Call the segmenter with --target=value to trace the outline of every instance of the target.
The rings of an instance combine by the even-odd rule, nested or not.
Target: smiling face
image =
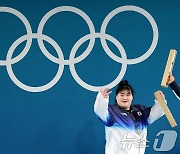
[[[116,96],[116,100],[118,105],[126,110],[129,110],[133,99],[133,96],[131,90],[125,89],[121,90]]]

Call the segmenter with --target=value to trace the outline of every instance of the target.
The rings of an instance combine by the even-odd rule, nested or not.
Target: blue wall
[[[178,125],[172,129],[165,116],[149,126],[148,136],[149,146],[146,151],[147,154],[158,153],[167,153],[165,152],[156,152],[153,148],[153,144],[157,134],[163,130],[175,130],[179,136],[180,128],[179,112],[180,104],[179,100],[175,97],[170,88],[164,89],[160,85],[166,62],[170,49],[176,49],[178,52],[174,66],[173,73],[178,83],[180,75],[179,69],[180,63],[180,2],[177,0],[150,1],[132,0],[94,0],[88,1],[80,0],[74,1],[56,0],[52,1],[48,0],[34,0],[20,1],[0,0],[0,7],[0,105],[0,154],[103,154],[105,142],[104,135],[104,126],[97,118],[93,111],[93,107],[98,88],[109,84],[113,92],[110,97],[111,103],[114,103],[116,84],[122,79],[127,79],[131,83],[135,90],[135,99],[133,103],[142,104],[148,106],[153,105],[154,99],[153,93],[158,90],[162,90],[168,101],[168,105]],[[106,35],[101,31],[101,27],[106,18],[109,13],[125,5],[125,10],[129,9],[136,9],[146,13],[155,23],[154,35],[151,24],[143,14],[136,11],[122,11],[111,18],[105,30]],[[107,38],[107,43],[114,56],[121,57],[116,61],[108,56],[101,44],[100,38]],[[169,153],[178,153],[180,150],[180,141],[178,137],[175,145]],[[43,39],[43,43],[50,54],[46,57],[41,50],[45,51],[43,44],[37,45],[39,39]],[[90,43],[93,48],[87,56],[81,56],[87,48]],[[147,51],[152,53],[146,56],[142,62],[138,57],[144,55]],[[71,73],[70,66],[75,69],[80,79],[75,76],[75,72]],[[78,61],[73,60],[73,56],[83,58]],[[155,36],[158,40],[153,43],[154,47],[150,47]],[[84,15],[85,21],[79,14],[71,12],[74,11]],[[87,20],[91,26],[91,33],[87,23]],[[132,59],[138,58],[132,65]],[[44,19],[49,11],[49,18]],[[42,36],[38,27],[42,28]],[[74,46],[78,41],[80,46]],[[87,39],[81,40],[86,35]],[[121,46],[121,52],[117,49]],[[71,51],[73,47],[77,50]],[[133,7],[126,6],[131,4]],[[92,43],[95,38],[94,46]],[[69,6],[64,8],[61,6]]]

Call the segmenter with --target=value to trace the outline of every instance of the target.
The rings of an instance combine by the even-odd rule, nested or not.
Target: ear
[[[116,102],[117,100],[118,94],[117,96],[116,94]]]

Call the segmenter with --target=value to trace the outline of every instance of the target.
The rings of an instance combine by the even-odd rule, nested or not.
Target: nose
[[[127,95],[123,96],[123,100],[127,100],[127,96],[125,96]]]

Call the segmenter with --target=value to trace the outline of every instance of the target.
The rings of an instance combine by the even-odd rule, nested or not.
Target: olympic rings
[[[70,63],[69,65],[72,76],[73,76],[77,83],[86,89],[93,91],[99,91],[99,89],[103,86],[98,87],[92,86],[88,84],[81,80],[79,76],[77,74],[74,67],[74,62],[73,60],[76,52],[80,45],[86,41],[86,40],[91,38],[92,37],[101,38],[99,39],[105,38],[107,39],[116,45],[120,52],[122,57],[122,66],[121,70],[119,74],[114,81],[108,84],[109,85],[103,85],[111,88],[118,84],[118,83],[123,77],[126,71],[127,65],[127,57],[124,49],[120,43],[116,39],[111,36],[107,34],[104,35],[100,33],[96,33],[96,35],[95,36],[90,34],[83,37],[78,41],[77,42],[72,49],[70,55]]]
[[[158,28],[156,23],[152,16],[145,10],[139,7],[135,6],[128,5],[126,6],[118,7],[109,13],[106,17],[103,22],[99,33],[95,32],[94,26],[91,20],[86,13],[79,9],[74,7],[68,6],[63,6],[55,8],[51,10],[43,17],[38,26],[37,33],[33,33],[30,25],[28,21],[25,16],[18,11],[12,8],[8,7],[0,7],[0,12],[10,13],[18,17],[22,21],[25,26],[27,33],[26,35],[22,36],[15,41],[10,47],[7,54],[6,60],[0,60],[0,66],[6,66],[9,76],[14,83],[19,87],[24,90],[31,92],[41,92],[49,89],[53,87],[60,79],[64,69],[64,65],[69,65],[70,70],[73,77],[78,84],[84,88],[91,91],[99,91],[100,88],[106,86],[112,88],[117,85],[120,80],[122,79],[125,74],[128,64],[136,64],[141,62],[147,59],[154,51],[156,47],[158,40]],[[112,17],[124,11],[134,11],[139,13],[145,17],[150,23],[152,27],[153,33],[153,38],[152,43],[147,52],[141,56],[137,58],[133,59],[127,59],[125,50],[122,45],[117,39],[110,35],[106,34],[106,28],[108,24]],[[59,65],[58,70],[54,78],[48,83],[44,85],[37,87],[30,86],[26,85],[17,79],[14,73],[12,68],[12,64],[18,63],[21,59],[25,57],[29,50],[32,43],[32,39],[37,39],[40,48],[43,54],[50,60],[55,63]],[[86,22],[89,28],[90,33],[85,35],[76,42],[72,48],[70,53],[69,60],[65,60],[61,49],[59,45],[51,38],[43,33],[43,29],[45,25],[49,18],[50,18],[57,13],[65,11],[71,12],[78,15],[83,18]],[[89,55],[93,48],[96,38],[100,38],[102,46],[107,55],[115,61],[122,64],[121,70],[115,80],[108,84],[100,86],[93,86],[84,82],[79,76],[76,71],[74,65],[79,62],[85,59]],[[51,44],[54,48],[58,54],[58,58],[51,55],[44,45],[42,40],[44,40]],[[13,53],[18,45],[24,41],[27,40],[26,45],[21,53],[16,57],[12,58]],[[116,56],[109,48],[106,42],[106,39],[112,42],[116,46],[120,53],[121,57]],[[84,52],[80,56],[74,57],[79,47],[87,40],[90,40],[88,46]]]
[[[36,34],[32,34],[31,38],[36,38],[38,39],[39,37],[44,40],[45,40],[51,44],[55,49],[56,50],[59,57],[58,62],[59,66],[58,71],[56,75],[52,81],[45,85],[38,87],[34,87],[28,86],[20,82],[16,77],[13,72],[11,65],[11,58],[16,47],[25,40],[27,40],[29,36],[30,35],[25,35],[16,40],[11,46],[8,52],[6,59],[7,65],[6,63],[7,71],[11,79],[16,85],[25,90],[31,92],[39,92],[44,91],[54,86],[59,80],[63,72],[64,67],[63,60],[64,62],[64,58],[61,50],[57,43],[54,40],[47,36],[43,35],[38,35],[35,33]],[[61,64],[61,68],[60,66]]]
[[[93,24],[90,18],[82,11],[74,7],[66,6],[61,6],[63,7],[58,7],[54,9],[53,9],[46,14],[42,19],[40,23],[38,28],[38,32],[36,33],[41,34],[42,34],[43,28],[48,19],[53,15],[59,12],[67,11],[75,13],[82,17],[87,23],[90,30],[91,35],[92,34],[95,34],[95,29]],[[47,58],[56,63],[57,63],[58,59],[57,58],[52,56],[47,50],[44,45],[42,39],[38,39],[38,42],[41,49],[43,53]],[[86,58],[92,49],[95,42],[95,38],[93,36],[91,39],[90,37],[90,42],[87,49],[86,50],[82,55],[77,58],[76,63],[80,62],[81,60],[82,62],[82,59]],[[63,62],[67,65],[69,65],[69,61],[67,60],[66,60]]]
[[[143,9],[139,7],[133,6],[124,6],[117,8],[108,14],[106,18],[104,20],[101,27],[101,33],[105,34],[105,31],[108,23],[111,19],[112,17],[121,12],[126,11],[134,11],[139,13],[143,15],[147,18],[151,25],[153,30],[153,38],[152,43],[150,47],[147,52],[143,55],[137,58],[133,59],[128,59],[128,64],[136,64],[141,62],[145,60],[152,54],[156,47],[158,40],[158,29],[155,21],[151,15],[146,11]],[[120,57],[118,57],[114,54],[110,50],[107,44],[106,43],[105,39],[102,38],[101,41],[103,47],[105,51],[111,58],[117,62],[122,62]]]
[[[32,30],[30,25],[28,21],[24,15],[18,11],[14,9],[7,7],[0,7],[0,12],[5,12],[13,14],[22,20],[22,21],[25,26],[27,31],[27,35],[31,35],[32,34]],[[28,36],[26,45],[24,49],[18,56],[13,59],[12,58],[12,63],[15,63],[21,60],[27,53],[30,48],[32,41],[31,37],[29,37]],[[5,61],[0,60],[0,65],[6,65],[7,62]]]

